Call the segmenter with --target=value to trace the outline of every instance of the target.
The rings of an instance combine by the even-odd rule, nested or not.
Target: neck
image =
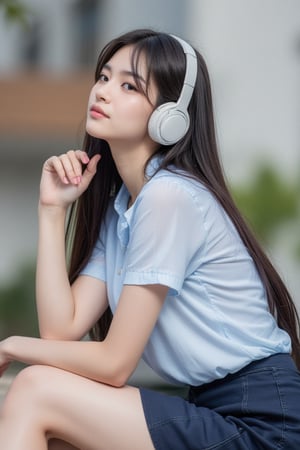
[[[110,146],[112,155],[119,173],[130,194],[130,205],[134,202],[139,193],[146,182],[144,170],[147,161],[153,154],[156,149],[156,146],[151,145],[128,149],[127,150],[123,147],[119,147],[115,145]]]

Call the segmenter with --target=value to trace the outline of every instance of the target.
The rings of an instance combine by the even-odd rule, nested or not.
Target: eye
[[[98,80],[99,81],[104,81],[104,82],[108,81],[108,76],[103,73],[100,73]]]
[[[133,84],[126,82],[121,85],[125,88],[124,89],[129,91],[134,90],[132,91],[137,91],[136,87]]]

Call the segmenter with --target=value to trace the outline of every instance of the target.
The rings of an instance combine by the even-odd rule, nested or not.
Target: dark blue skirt
[[[145,416],[155,449],[160,450],[185,450],[189,449],[206,450],[220,449],[233,450],[269,450],[273,449],[300,450],[300,376],[290,355],[284,354],[278,354],[259,361],[253,362],[235,374],[202,386],[189,388],[188,400],[143,388],[140,389]]]

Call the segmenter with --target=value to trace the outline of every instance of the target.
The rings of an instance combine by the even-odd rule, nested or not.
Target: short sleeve
[[[88,275],[95,278],[105,282],[107,281],[106,258],[107,238],[108,232],[108,228],[111,227],[114,215],[113,201],[112,199],[110,203],[109,203],[105,218],[101,226],[100,232],[94,248],[90,257],[89,261],[79,274],[84,275]]]
[[[178,181],[161,178],[149,183],[137,200],[137,204],[132,218],[125,273],[124,284],[162,284],[168,286],[173,294],[179,293],[195,256],[203,244],[203,236],[201,232],[201,212],[195,195]]]
[[[106,282],[105,256],[105,251],[103,242],[100,236],[99,236],[96,243],[91,256],[87,264],[80,273],[82,275],[87,275],[98,279]]]

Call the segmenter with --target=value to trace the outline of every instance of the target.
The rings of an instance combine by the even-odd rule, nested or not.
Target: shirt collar
[[[163,158],[162,155],[154,155],[149,162],[146,167],[145,173],[147,178],[149,178],[153,176],[159,167]]]
[[[130,196],[127,188],[124,183],[123,183],[115,199],[114,206],[114,208],[120,217],[122,215],[127,211],[128,202]],[[159,155],[155,155],[157,156],[152,157],[148,164],[147,164],[145,172],[147,178],[151,178],[155,173],[159,167],[162,159],[163,158]]]
[[[134,207],[134,205],[128,209],[128,203],[130,195],[128,190],[125,184],[123,183],[115,199],[114,204],[114,208],[119,217],[117,228],[117,234],[120,241],[124,246],[127,246],[129,237],[129,229],[130,221]],[[153,156],[147,165],[145,172],[147,178],[151,178],[155,173],[159,166],[161,161],[161,156]]]

